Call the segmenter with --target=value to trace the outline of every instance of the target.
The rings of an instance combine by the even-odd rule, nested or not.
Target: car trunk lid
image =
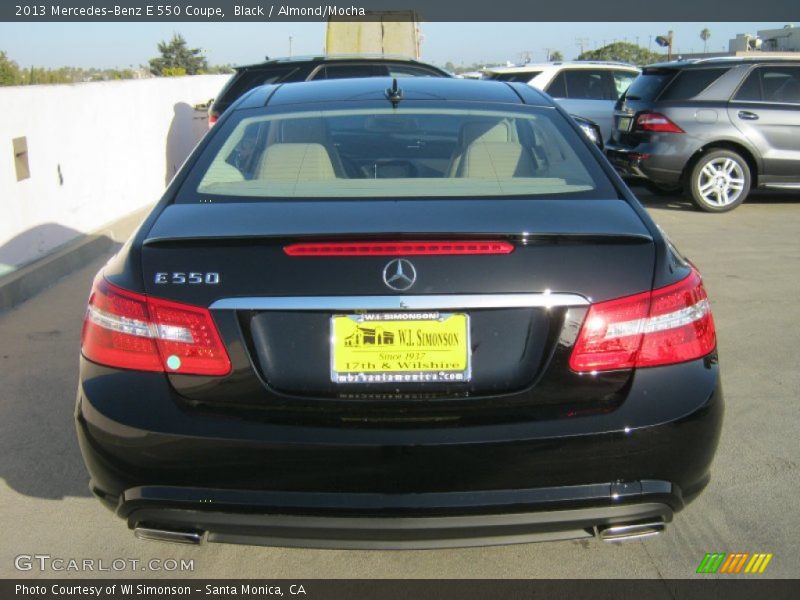
[[[234,365],[231,376],[217,379],[170,375],[173,385],[185,398],[216,405],[244,404],[293,410],[338,401],[338,405],[387,408],[428,400],[440,407],[449,400],[486,408],[506,402],[539,405],[608,401],[623,388],[629,374],[608,374],[592,379],[569,372],[568,354],[589,303],[651,289],[655,251],[650,231],[625,200],[491,200],[435,200],[258,202],[208,205],[173,205],[164,210],[149,233],[143,248],[143,270],[147,294],[212,308]],[[334,317],[373,318],[420,312],[424,319],[465,316],[469,365],[467,380],[405,381],[337,381],[332,366],[332,335]],[[292,256],[285,249],[296,243],[419,240],[447,242],[454,239],[503,241],[513,245],[513,252],[501,254],[430,255]],[[386,266],[399,257],[411,261],[416,273],[414,284],[405,291],[392,290],[385,281]],[[414,363],[409,368],[435,369],[437,364]]]

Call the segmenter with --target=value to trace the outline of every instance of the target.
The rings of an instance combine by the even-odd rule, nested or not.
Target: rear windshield
[[[548,108],[511,112],[407,107],[360,110],[313,111],[273,115],[243,116],[236,122],[229,120],[207,148],[184,187],[193,190],[179,195],[179,202],[205,202],[240,198],[481,197],[503,195],[564,195],[596,197],[598,190],[605,198],[617,195],[585,143],[558,112]]]
[[[502,81],[509,82],[528,83],[535,77],[539,75],[542,71],[524,71],[526,72],[485,73],[482,78],[483,79]]]
[[[655,99],[658,95],[676,74],[676,70],[658,69],[645,69],[633,82],[627,90],[625,96],[627,99],[649,101]]]

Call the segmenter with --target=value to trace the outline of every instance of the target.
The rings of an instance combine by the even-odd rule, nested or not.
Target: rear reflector
[[[355,242],[306,243],[292,244],[284,247],[284,252],[290,256],[399,256],[422,255],[479,255],[508,254],[514,251],[514,245],[508,242],[500,241],[460,241],[401,241]]]
[[[231,369],[230,361],[208,309],[144,296],[114,286],[99,276],[94,283],[85,317],[81,341],[83,354],[87,359],[103,365],[127,369],[198,375],[219,376],[228,374]]]
[[[677,283],[656,290],[592,305],[582,326],[570,360],[570,367],[576,372],[586,372],[649,367],[684,362],[702,357],[713,351],[716,345],[715,328],[708,300],[699,275],[695,269],[690,275]]]
[[[635,128],[641,131],[646,131],[672,133],[686,133],[682,129],[667,117],[659,113],[651,112],[646,112],[638,115],[636,119]]]

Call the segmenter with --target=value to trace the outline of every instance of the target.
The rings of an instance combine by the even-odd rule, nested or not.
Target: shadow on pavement
[[[13,309],[0,313],[0,382],[0,477],[17,493],[48,499],[62,499],[68,496],[89,497],[88,476],[79,451],[73,418],[78,376],[78,360],[83,316],[92,279],[108,256],[104,256],[88,263],[85,267]]]

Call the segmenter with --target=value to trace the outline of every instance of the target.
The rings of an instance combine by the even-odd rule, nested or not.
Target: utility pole
[[[289,47],[288,56],[291,57],[292,57],[292,43],[293,39],[290,35],[288,39],[289,43]]]
[[[546,60],[546,62],[550,62],[550,54],[551,48],[544,48],[545,52]]]
[[[588,43],[589,39],[585,37],[579,37],[575,39],[576,43],[580,48],[580,53],[583,54],[584,52],[584,45]]]

